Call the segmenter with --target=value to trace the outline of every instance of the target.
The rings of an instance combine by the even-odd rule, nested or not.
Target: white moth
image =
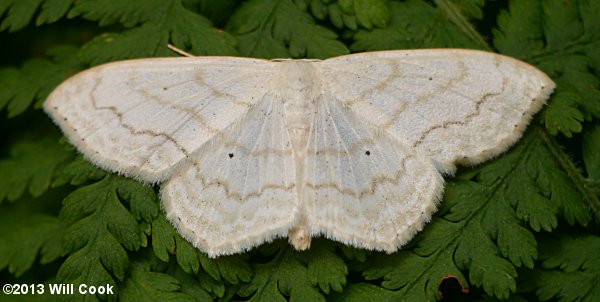
[[[505,56],[472,50],[446,49],[440,50],[386,51],[348,55],[324,60],[269,60],[229,57],[161,58],[116,62],[89,69],[67,80],[48,97],[44,109],[85,157],[100,167],[150,183],[162,183],[161,198],[166,215],[182,236],[212,257],[244,251],[278,237],[286,237],[297,250],[309,248],[311,237],[321,235],[356,247],[393,252],[406,243],[430,220],[443,191],[443,174],[453,174],[457,164],[477,164],[504,151],[520,137],[533,114],[541,108],[553,90],[554,84],[545,74],[530,65]]]

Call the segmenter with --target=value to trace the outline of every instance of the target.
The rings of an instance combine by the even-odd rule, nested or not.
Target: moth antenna
[[[171,44],[167,44],[167,47],[177,53],[183,56],[188,57],[197,57],[178,48]]]

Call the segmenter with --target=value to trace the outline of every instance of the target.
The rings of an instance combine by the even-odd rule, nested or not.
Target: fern
[[[43,58],[30,58],[16,66],[0,66],[0,269],[6,283],[64,283],[109,284],[115,286],[115,295],[61,296],[60,300],[141,300],[205,301],[220,300],[282,301],[289,300],[314,301],[414,301],[437,300],[448,293],[441,284],[452,279],[461,298],[488,300],[525,300],[594,301],[600,298],[597,225],[600,203],[600,2],[593,0],[527,0],[504,2],[477,0],[249,0],[244,2],[208,0],[36,0],[30,1],[0,0],[0,38],[19,33],[27,46],[32,32],[42,38],[45,28],[71,26],[88,36],[90,27],[99,33],[82,45],[67,46],[58,41],[45,46]],[[181,237],[163,215],[155,189],[101,170],[81,158],[58,134],[57,130],[39,108],[52,89],[66,78],[93,65],[121,59],[176,55],[167,49],[168,42],[197,55],[235,55],[270,58],[324,58],[356,51],[415,48],[454,47],[494,50],[532,63],[547,72],[558,84],[555,94],[530,126],[523,139],[507,153],[484,165],[461,169],[453,179],[449,177],[442,206],[425,229],[403,249],[391,255],[351,248],[325,239],[316,239],[308,252],[297,252],[281,239],[244,254],[210,259]],[[28,295],[25,299],[58,297]]]
[[[600,34],[597,30],[597,15],[600,10],[600,3],[596,1],[581,1],[576,5],[565,5],[563,1],[553,0],[540,2],[536,1],[521,1],[513,4],[508,12],[501,14],[498,19],[500,27],[495,32],[495,44],[499,50],[535,64],[553,76],[558,85],[553,100],[543,112],[542,117],[549,132],[554,135],[560,132],[568,137],[582,130],[582,121],[600,117],[600,93],[598,89],[600,81],[590,70],[599,69],[598,48],[600,44]]]
[[[5,68],[0,71],[0,86],[3,87],[0,91],[0,110],[7,106],[9,118],[25,112],[30,105],[35,101],[34,106],[37,109],[41,108],[41,105],[53,88],[71,75],[75,74],[81,67],[79,61],[76,56],[77,49],[72,47],[56,47],[47,51],[48,56],[52,59],[33,59],[26,62],[20,69],[12,68]]]
[[[301,57],[324,58],[348,53],[347,48],[340,42],[336,40],[336,34],[332,31],[316,24],[310,15],[301,11],[288,0],[254,0],[246,3],[233,15],[228,24],[227,29],[236,35],[238,40],[238,48],[241,54],[247,56],[270,58],[295,57]]]

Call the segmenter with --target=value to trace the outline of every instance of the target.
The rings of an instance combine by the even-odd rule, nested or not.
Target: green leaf
[[[478,172],[477,179],[484,184],[492,185],[501,180],[505,181],[507,185],[503,192],[503,198],[510,202],[511,206],[516,209],[516,214],[536,231],[543,229],[549,232],[556,227],[558,214],[563,214],[569,224],[587,225],[591,218],[583,199],[582,192],[576,188],[576,180],[564,168],[570,164],[570,159],[559,150],[544,131],[537,129],[529,132],[517,148],[503,156],[503,160],[498,160],[487,165]]]
[[[74,0],[45,0],[42,5],[42,9],[37,18],[35,24],[37,26],[53,23],[59,20],[65,16],[73,4]]]
[[[7,108],[9,117],[14,117],[21,114],[35,101],[34,108],[38,110],[50,92],[61,82],[71,75],[81,69],[81,67],[76,55],[78,49],[70,47],[56,47],[49,50],[47,53],[52,59],[51,60],[41,59],[34,59],[26,61],[20,69],[14,68],[6,68],[0,69],[0,105],[0,109]]]
[[[220,284],[221,277],[231,284],[236,284],[249,281],[252,275],[252,271],[246,261],[238,256],[226,256],[213,259],[209,259],[205,254],[200,252],[190,243],[179,235],[163,214],[161,214],[152,222],[152,227],[153,249],[156,256],[161,260],[166,262],[169,261],[169,254],[175,254],[177,262],[182,269],[187,273],[198,273],[201,266],[208,275]],[[214,288],[211,280],[206,288],[207,291],[212,292]],[[222,289],[219,296],[223,294]]]
[[[197,275],[198,279],[197,282],[201,288],[207,292],[211,293],[218,297],[223,297],[225,293],[225,283],[220,280],[216,280],[209,275],[205,271],[200,271]]]
[[[390,17],[389,12],[385,4],[380,0],[353,0],[354,11],[359,24],[368,29],[370,29],[374,26],[382,28],[385,27],[388,22]]]
[[[166,219],[162,213],[158,218],[153,221],[152,226],[152,247],[156,257],[165,262],[169,262],[169,254],[174,254],[176,247],[175,242],[176,232],[175,230]],[[191,272],[192,270],[188,271]]]
[[[482,7],[485,5],[485,0],[451,0],[460,10],[464,15],[470,18],[475,19],[482,19],[483,17]]]
[[[148,23],[141,26],[126,30],[120,33],[107,33],[96,37],[81,48],[80,55],[82,59],[92,65],[98,65],[112,61],[157,56],[162,57],[175,56],[176,54],[167,48],[169,37],[168,33],[162,30],[162,25],[152,23]]]
[[[346,277],[348,273],[348,270],[346,265],[342,259],[334,253],[334,246],[331,241],[317,240],[311,244],[311,249],[307,252],[308,272],[308,277],[313,285],[318,285],[319,287],[324,293],[329,294],[331,290],[341,292],[346,283]]]
[[[350,285],[342,294],[334,294],[331,301],[350,302],[377,301],[385,302],[386,301],[399,301],[399,296],[393,292],[371,284],[360,283]]]
[[[69,225],[65,238],[64,254],[70,254],[60,268],[57,278],[60,282],[80,284],[109,284],[116,287],[116,280],[123,280],[129,261],[126,250],[135,251],[145,244],[145,237],[133,214],[125,208],[120,197],[125,196],[129,198],[129,204],[142,203],[155,203],[156,198],[149,198],[151,189],[136,182],[119,177],[109,175],[93,184],[79,188],[66,197],[60,215],[61,220]],[[145,216],[140,213],[139,217]]]
[[[542,53],[544,45],[542,23],[542,14],[539,1],[518,1],[510,3],[507,10],[501,11],[498,17],[498,27],[493,30],[495,47],[501,52],[510,56],[526,60]]]
[[[112,0],[108,1],[92,0],[84,0],[77,3],[70,16],[82,15],[86,19],[97,21],[102,25],[112,24],[118,22],[127,27],[133,27],[118,33],[109,33],[97,37],[83,47],[80,54],[83,60],[95,65],[111,61],[143,57],[164,56],[173,56],[177,55],[166,47],[170,42],[183,49],[189,50],[196,55],[230,55],[235,54],[233,38],[227,33],[215,30],[209,21],[202,16],[185,8],[180,1],[174,0],[165,1],[159,0],[153,0],[149,2],[137,1],[124,1]]]
[[[452,47],[485,49],[489,47],[468,21],[469,17],[463,14],[460,9],[452,2],[445,0],[435,1],[435,6],[420,0],[409,0],[404,2],[390,2],[391,20],[389,26],[383,29],[375,29],[371,31],[360,30],[356,33],[354,42],[350,48],[354,51],[365,51],[399,49],[430,48]]]
[[[176,267],[169,273],[180,282],[181,286],[180,291],[194,298],[195,301],[214,301],[214,297],[205,288],[202,283],[199,279],[195,278],[191,275],[186,273],[178,267]],[[207,276],[207,278],[215,282],[218,282],[213,279]],[[221,282],[222,287],[222,291],[224,291],[224,286]],[[224,292],[221,292],[221,295],[216,295],[222,297]],[[202,272],[199,273],[202,274]]]
[[[410,301],[436,300],[437,286],[446,276],[454,276],[465,289],[468,283],[461,271],[467,271],[470,284],[483,288],[487,295],[506,300],[516,289],[517,267],[523,266],[532,268],[537,257],[536,241],[531,231],[521,225],[526,222],[535,232],[544,229],[550,231],[557,227],[557,214],[562,213],[572,223],[587,224],[591,218],[580,193],[553,157],[541,136],[530,131],[518,146],[498,160],[483,166],[477,170],[464,176],[463,180],[451,181],[447,184],[443,207],[437,216],[414,241],[412,252],[400,252],[382,260],[375,258],[363,273],[367,279],[385,278],[381,286],[391,290],[397,290],[403,299]]]
[[[47,23],[52,23],[63,17],[71,6],[74,0],[31,0],[27,1],[13,0],[3,0],[0,4],[0,18],[6,11],[6,16],[0,25],[0,31],[7,30],[13,32],[22,29],[30,23],[37,10],[41,7],[41,11],[36,21],[37,26]]]
[[[358,25],[371,30],[374,26],[380,28],[385,28],[390,20],[390,12],[386,3],[382,0],[341,0],[336,3],[334,1],[318,0],[314,0],[310,2],[310,11],[315,18],[323,20],[328,16],[333,25],[338,28],[348,27],[349,29],[356,30]],[[300,9],[304,10],[304,8],[296,2]]]
[[[51,137],[47,137],[38,141],[23,140],[16,143],[11,147],[11,158],[0,160],[0,198],[0,202],[6,199],[10,201],[14,201],[20,198],[27,191],[34,197],[41,196],[50,186],[52,177],[57,173],[58,168],[65,164],[72,157],[71,153],[65,151],[65,148],[58,143],[58,139]]]
[[[159,201],[153,189],[147,186],[141,186],[135,182],[135,185],[123,185],[118,187],[118,197],[122,200],[129,201],[129,210],[137,221],[144,221],[150,223],[157,218],[159,210]]]
[[[235,11],[239,4],[239,0],[183,0],[183,5],[191,10],[197,11],[204,16],[210,19],[213,23],[222,28],[226,22]]]
[[[169,254],[175,254],[176,256],[177,262],[186,273],[197,273],[200,266],[198,251],[187,241],[179,235],[171,224],[167,221],[165,216],[162,214],[152,222],[152,227],[153,249],[156,256],[161,260],[165,262],[169,260]]]
[[[159,19],[166,9],[178,1],[147,0],[145,1],[128,1],[106,0],[79,0],[69,14],[70,18],[77,16],[90,20],[97,21],[100,26],[110,25],[116,23],[120,23],[126,27],[132,27],[138,24]]]
[[[598,284],[598,277],[600,273],[600,261],[597,256],[600,249],[600,237],[593,235],[571,234],[564,233],[557,236],[543,240],[540,248],[542,261],[542,268],[536,269],[537,277],[532,280],[537,289],[535,293],[540,300],[544,301],[552,299],[559,301],[595,301],[600,299],[600,288]]]
[[[385,279],[380,286],[389,290],[393,290],[397,296],[396,300],[407,301],[432,301],[437,300],[437,283],[447,276],[451,276],[458,279],[464,287],[467,283],[465,278],[457,267],[453,263],[451,250],[437,252],[433,257],[428,259],[411,252],[405,251],[401,251],[392,255],[378,255],[369,260],[369,264],[363,272],[363,274],[367,280]]]
[[[217,265],[221,277],[230,284],[238,284],[242,282],[250,282],[252,275],[252,270],[247,262],[239,255],[235,255],[233,256],[224,256],[212,259]]]
[[[459,267],[464,269],[469,268],[469,279],[471,283],[479,287],[483,287],[487,294],[497,297],[501,299],[507,299],[510,293],[516,291],[516,282],[517,272],[513,265],[507,260],[499,256],[499,247],[494,244],[484,228],[469,224],[463,233],[455,251],[454,260]],[[527,250],[522,253],[533,253],[533,255],[529,254],[521,255],[528,258],[534,258],[536,251],[535,247],[527,246],[527,242],[516,242],[522,246],[526,246]],[[528,237],[533,237],[530,233]]]
[[[62,236],[64,232],[65,226],[57,217],[41,213],[34,213],[13,207],[8,209],[5,206],[0,213],[0,219],[3,223],[0,226],[0,270],[8,267],[9,272],[18,277],[30,269],[39,253],[40,257],[39,261],[43,264],[51,262],[61,256],[62,240]]]
[[[186,9],[180,5],[174,5],[171,9],[167,25],[170,30],[170,41],[174,44],[189,50],[195,55],[234,55],[237,53],[234,47],[235,43],[235,39],[227,33],[212,27],[211,23],[203,17]]]
[[[595,180],[600,181],[600,152],[597,151],[600,150],[600,124],[597,122],[588,127],[584,133],[583,138],[583,158],[585,165],[587,174],[589,178]]]
[[[289,0],[252,0],[245,3],[232,17],[227,26],[227,30],[233,33],[238,38],[238,48],[241,55],[252,57],[269,58],[286,58],[290,57],[297,58],[303,57],[314,58],[324,58],[346,54],[348,50],[342,43],[336,40],[336,34],[332,31],[317,25],[309,15],[301,11]]]
[[[23,28],[29,23],[42,0],[32,1],[18,1],[14,0],[12,1],[6,1],[0,2],[0,16],[2,16],[6,10],[7,12],[7,16],[0,25],[0,31],[7,30],[7,29],[11,32],[13,32]]]
[[[275,257],[270,262],[263,264],[255,264],[253,267],[254,271],[254,275],[251,281],[247,284],[243,284],[239,289],[238,294],[243,297],[250,297],[249,301],[287,301],[289,296],[289,301],[325,301],[325,297],[321,294],[317,288],[310,283],[307,268],[298,261],[295,256],[295,252],[288,247],[279,251]]]
[[[95,181],[99,180],[105,176],[107,172],[96,167],[82,157],[78,155],[74,160],[67,164],[61,169],[55,173],[53,181],[52,186],[57,187],[65,184],[69,184],[77,186],[81,185],[91,180]]]
[[[600,57],[600,25],[592,15],[600,11],[600,3],[596,1],[582,0],[576,5],[566,5],[561,0],[537,1],[510,1],[509,9],[498,16],[498,28],[494,30],[494,45],[502,52],[530,62],[538,66],[554,77],[558,85],[558,90],[544,111],[542,117],[549,132],[554,135],[560,132],[569,138],[574,133],[581,132],[583,119],[600,118],[600,79],[589,70],[600,67],[596,59]]]
[[[196,301],[189,295],[179,291],[181,287],[179,281],[170,275],[158,272],[152,272],[144,265],[137,263],[132,263],[129,273],[129,277],[125,279],[119,294],[119,300],[124,301]]]
[[[576,99],[580,96],[572,92],[565,92],[557,91],[557,93],[553,96],[551,105],[546,108],[543,112],[543,118],[545,126],[552,135],[555,135],[561,132],[568,137],[572,137],[572,133],[579,133],[582,129],[581,123],[584,119],[582,112],[578,108]]]
[[[322,2],[318,0],[314,0],[310,2],[310,11],[313,16],[318,19],[321,20],[325,19],[327,15],[327,6]],[[296,1],[296,5],[302,10],[305,10],[305,7],[298,5],[298,2],[302,3],[304,2]]]
[[[350,260],[355,260],[359,262],[364,262],[366,259],[369,252],[369,251],[352,247],[342,244],[338,244],[338,246],[345,257]]]
[[[337,3],[332,3],[328,7],[329,18],[331,22],[336,28],[340,28],[347,27],[348,29],[355,30],[357,29],[357,21],[355,16],[345,14]],[[318,15],[314,17],[319,18]]]

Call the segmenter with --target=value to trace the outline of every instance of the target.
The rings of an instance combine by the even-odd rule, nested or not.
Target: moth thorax
[[[285,125],[289,133],[292,146],[297,156],[303,156],[305,150],[307,146],[308,138],[312,125],[315,109],[315,100],[319,94],[317,81],[315,77],[315,70],[311,62],[282,62],[285,76],[286,85],[282,92],[283,96],[285,120]]]

